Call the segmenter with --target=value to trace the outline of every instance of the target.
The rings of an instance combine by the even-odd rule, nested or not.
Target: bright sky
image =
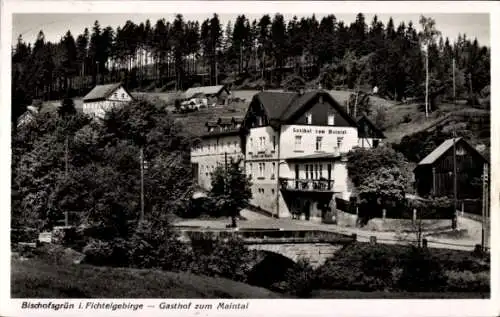
[[[172,21],[176,14],[95,14],[63,14],[13,14],[13,20],[12,31],[13,43],[20,33],[26,42],[34,42],[39,31],[42,29],[48,41],[58,41],[69,29],[74,37],[83,32],[85,27],[91,28],[95,20],[98,20],[101,26],[111,26],[115,29],[119,26],[123,26],[128,19],[136,23],[144,22],[149,18],[153,26],[160,17]],[[424,16],[435,18],[437,29],[442,32],[443,37],[449,37],[451,42],[455,41],[459,33],[466,34],[469,39],[477,38],[480,45],[490,46],[490,14],[478,13],[453,13],[449,14],[439,13],[423,13]],[[420,30],[418,23],[420,15],[415,13],[407,14],[391,14],[376,14],[385,26],[392,15],[396,27],[401,21],[407,24],[410,20]],[[356,14],[336,13],[337,20],[341,20],[348,25],[355,20]],[[184,14],[185,20],[197,20],[201,22],[207,18],[212,17],[212,12],[205,15],[197,14]],[[233,24],[238,14],[220,14],[219,18],[225,27],[229,19]],[[250,20],[258,19],[264,14],[245,14]],[[365,14],[366,23],[370,26],[374,13]],[[286,22],[294,16],[291,14],[284,14]],[[315,14],[318,20],[328,14]],[[308,14],[297,14],[300,20],[301,16],[311,16]]]

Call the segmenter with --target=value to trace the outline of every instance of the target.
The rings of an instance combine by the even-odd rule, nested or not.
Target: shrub
[[[33,250],[33,255],[38,259],[50,264],[65,265],[70,265],[74,263],[80,263],[84,257],[83,254],[72,249],[60,245],[50,244],[44,244]]]
[[[238,281],[245,281],[248,274],[252,267],[251,266],[253,253],[248,250],[241,239],[235,237],[231,237],[227,239],[218,239],[207,236],[200,236],[192,240],[193,255],[195,260],[192,267],[192,271],[198,274],[202,274],[210,276],[219,276],[229,278]]]
[[[22,228],[20,229],[11,229],[11,244],[15,244],[19,242],[35,242],[38,240],[39,234],[39,230],[38,230],[34,228]]]
[[[185,245],[180,241],[178,241],[176,233],[172,231],[166,222],[161,221],[145,221],[141,222],[128,242],[128,258],[131,265],[135,267],[144,268],[150,268],[157,267],[166,270],[178,270],[186,268],[186,259],[188,256],[188,251]]]
[[[342,249],[335,254],[335,256],[329,259],[321,266],[317,270],[317,280],[320,288],[331,289],[338,289],[361,290],[365,291],[372,290],[383,290],[392,288],[395,286],[393,282],[393,270],[398,264],[399,259],[403,253],[405,249],[397,248],[393,246],[385,245],[353,244]]]
[[[103,241],[95,239],[90,240],[88,244],[83,248],[83,252],[85,256],[84,262],[90,264],[95,265],[120,267],[126,267],[129,263],[127,254],[128,250],[128,246],[126,240],[119,238],[109,241]]]
[[[445,285],[446,281],[441,264],[436,258],[431,256],[430,252],[426,249],[416,248],[412,247],[410,251],[402,260],[401,266],[403,270],[399,282],[399,287],[404,290],[409,291],[441,291]]]
[[[445,273],[447,280],[447,291],[468,292],[490,292],[490,274],[486,271],[475,273],[468,271],[446,271]]]
[[[316,286],[316,275],[314,270],[310,264],[309,260],[304,258],[300,258],[294,268],[288,270],[286,276],[286,288],[288,292],[300,298],[310,298],[313,290]]]

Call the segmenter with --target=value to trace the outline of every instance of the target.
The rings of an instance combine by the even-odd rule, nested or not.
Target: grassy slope
[[[385,132],[388,142],[394,142],[398,143],[404,135],[410,135],[437,126],[441,126],[445,127],[449,125],[449,118],[451,114],[459,114],[466,118],[468,116],[489,114],[489,111],[485,110],[477,109],[464,105],[442,104],[437,111],[430,113],[427,119],[422,111],[419,111],[417,104],[409,104],[407,105],[395,105],[388,109],[387,114],[387,121],[389,124]],[[406,115],[410,115],[411,121],[406,123],[403,121]],[[472,140],[478,142],[483,140]],[[465,118],[460,121],[465,122]]]
[[[15,298],[279,298],[279,295],[268,290],[256,287],[222,278],[214,278],[186,273],[176,273],[152,270],[145,270],[122,268],[97,267],[85,265],[65,266],[50,265],[37,260],[20,261],[13,258],[11,265],[11,296]]]

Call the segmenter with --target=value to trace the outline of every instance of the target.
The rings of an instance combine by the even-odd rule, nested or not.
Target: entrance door
[[[298,189],[299,185],[298,186],[299,174],[299,165],[297,164],[295,164],[295,188]]]
[[[305,220],[309,220],[310,218],[310,214],[311,204],[309,200],[306,200],[304,204],[304,210],[303,212],[305,216]]]

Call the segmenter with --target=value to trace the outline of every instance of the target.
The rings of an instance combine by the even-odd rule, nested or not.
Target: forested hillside
[[[46,41],[42,29],[35,43],[26,43],[19,37],[12,54],[12,120],[16,119],[34,99],[52,100],[85,95],[95,84],[122,81],[129,90],[150,91],[180,90],[195,85],[210,85],[227,83],[239,88],[283,87],[295,75],[311,85],[321,84],[324,88],[370,89],[376,85],[382,97],[400,100],[404,98],[422,98],[425,90],[425,54],[421,44],[428,44],[430,85],[429,89],[431,105],[435,105],[439,99],[453,98],[453,58],[455,62],[455,90],[457,98],[468,98],[471,104],[477,103],[477,97],[489,98],[490,70],[490,49],[463,34],[452,40],[440,36],[439,27],[432,18],[421,17],[420,21],[407,21],[396,26],[392,20],[380,21],[376,16],[368,22],[360,12],[353,23],[347,25],[332,14],[318,20],[315,15],[287,20],[279,13],[273,16],[265,15],[258,19],[250,20],[242,14],[223,26],[217,14],[204,21],[187,21],[179,14],[172,20],[145,21],[138,24],[128,21],[115,29],[109,26],[103,26],[97,21],[79,34],[68,32],[56,43]],[[416,22],[421,26],[422,32],[418,32]]]

